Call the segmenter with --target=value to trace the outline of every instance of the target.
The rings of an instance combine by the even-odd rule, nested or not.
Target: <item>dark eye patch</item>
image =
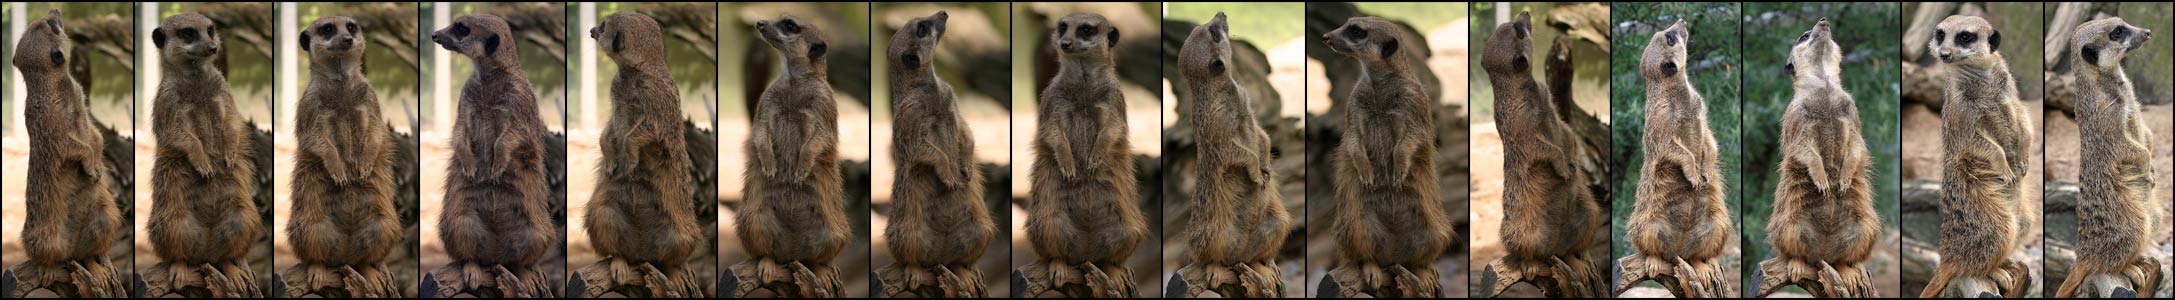
[[[1966,31],[1957,33],[1955,37],[1954,43],[1958,45],[1968,45],[1975,42],[1978,38],[1977,34],[1972,32]]]
[[[1346,33],[1347,38],[1358,40],[1359,39],[1365,39],[1368,35],[1367,30],[1363,28],[1354,26],[1348,26]]]
[[[921,22],[916,24],[914,31],[916,36],[923,38],[929,37],[932,33],[930,26],[927,22]]]
[[[1810,35],[1811,31],[1807,31],[1809,32],[1802,33],[1795,43],[1797,44],[1801,44],[1809,40]]]
[[[346,29],[351,33],[355,34],[359,34],[360,32],[359,26],[353,23],[350,23],[346,25]]]
[[[1938,42],[1946,39],[1946,32],[1943,30],[1939,30],[1937,29],[1936,33],[1935,31],[1936,36],[1934,37],[1934,41]]]
[[[1666,44],[1664,45],[1671,46],[1676,46],[1678,43],[1678,38],[1675,32],[1671,32],[1664,35]]]
[[[2121,41],[2126,40],[2129,36],[2131,32],[2128,27],[2124,26],[2118,26],[2110,33],[2109,38],[2110,40]]]
[[[1097,27],[1090,25],[1082,25],[1077,28],[1077,36],[1091,36],[1097,34]]]
[[[318,34],[325,36],[331,36],[336,34],[335,30],[335,26],[330,24],[326,24],[318,27]]]
[[[184,28],[179,31],[178,37],[182,39],[182,41],[187,42],[194,42],[198,38],[196,28]]]
[[[1069,27],[1068,26],[1070,25],[1065,23],[1061,22],[1058,25],[1056,32],[1060,35],[1068,31]]]
[[[794,34],[800,33],[802,28],[798,23],[794,21],[789,19],[780,22],[780,27],[785,33]]]
[[[452,28],[451,32],[455,38],[464,38],[470,34],[470,28],[464,23],[456,23]]]

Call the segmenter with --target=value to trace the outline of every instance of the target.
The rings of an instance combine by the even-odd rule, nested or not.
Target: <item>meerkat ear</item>
[[[498,49],[501,42],[501,37],[494,34],[484,40],[485,51],[487,55],[494,55]]]
[[[1676,75],[1679,71],[1679,67],[1675,62],[1671,61],[1672,62],[1664,62],[1658,67],[1664,76],[1671,76]]]
[[[2087,45],[2082,48],[2079,53],[2085,62],[2090,65],[2098,65],[2099,55],[2098,47],[2093,45]]]
[[[166,36],[162,27],[159,28],[155,28],[152,34],[152,39],[154,43],[155,47],[163,48],[166,41]]]
[[[1113,27],[1107,32],[1108,43],[1107,47],[1114,49],[1118,43],[1120,39],[1120,34],[1118,28]]]
[[[827,50],[827,44],[823,43],[815,43],[810,46],[808,55],[811,59],[823,57]]]
[[[1989,51],[1998,52],[2000,47],[2001,41],[2001,34],[1999,30],[1994,30],[1987,39],[1990,47]]]
[[[311,39],[310,35],[307,30],[302,30],[303,31],[299,36],[299,41],[301,48],[304,52],[308,52],[311,50],[310,43]]]
[[[1381,44],[1380,52],[1382,57],[1386,58],[1393,57],[1400,49],[1400,41],[1394,37]]]

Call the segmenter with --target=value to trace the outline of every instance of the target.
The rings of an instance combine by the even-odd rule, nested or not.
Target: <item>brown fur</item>
[[[1049,37],[1058,48],[1059,70],[1037,99],[1037,131],[1032,142],[1034,156],[1031,171],[1032,188],[1026,229],[1033,249],[1046,260],[1076,265],[1090,263],[1112,276],[1125,276],[1126,269],[1122,262],[1147,235],[1148,227],[1138,206],[1138,187],[1128,141],[1125,99],[1119,89],[1115,73],[1114,50],[1121,33],[1102,16],[1090,13],[1072,13],[1061,18]]]
[[[1771,246],[1780,257],[1822,262],[1841,268],[1855,266],[1869,258],[1880,237],[1880,220],[1872,202],[1871,162],[1853,97],[1843,89],[1840,74],[1841,51],[1833,41],[1831,29],[1824,20],[1804,34],[1788,54],[1788,65],[1796,91],[1783,116],[1780,144],[1782,159],[1779,167],[1774,209],[1766,226]]]
[[[292,210],[286,236],[297,258],[309,264],[368,266],[386,257],[402,239],[403,230],[392,202],[395,191],[392,164],[395,144],[384,125],[377,98],[363,71],[366,44],[361,27],[352,18],[337,16],[318,19],[303,30],[300,40],[313,63],[310,72],[311,79],[297,105],[295,135],[299,145],[292,174]]]
[[[253,179],[256,171],[247,142],[248,130],[228,91],[226,78],[209,62],[221,53],[223,35],[211,20],[199,14],[183,14],[170,17],[153,33],[153,42],[158,45],[163,73],[154,101],[153,128],[158,141],[156,162],[153,171],[153,207],[147,228],[156,254],[164,261],[191,264],[231,262],[246,255],[265,228],[252,197],[257,191]]]
[[[1242,90],[1230,72],[1233,68],[1229,25],[1221,12],[1209,22],[1194,28],[1178,54],[1179,73],[1191,84],[1192,105],[1188,120],[1199,140],[1197,160],[1191,174],[1197,182],[1187,232],[1192,262],[1201,264],[1234,265],[1274,260],[1288,234],[1289,216],[1276,189],[1276,175],[1271,167],[1271,141],[1252,113],[1252,101]]]
[[[617,62],[619,70],[611,85],[613,114],[601,137],[602,152],[595,190],[588,204],[584,222],[593,247],[599,255],[652,264],[664,270],[678,269],[705,242],[695,217],[689,168],[693,168],[682,134],[682,116],[676,83],[671,79],[661,28],[652,18],[639,13],[623,12],[608,16],[589,32],[602,52]]]
[[[754,257],[825,265],[844,249],[852,232],[845,219],[842,179],[838,159],[837,112],[831,89],[825,78],[828,48],[823,32],[812,24],[786,15],[778,20],[759,21],[756,25],[762,40],[780,55],[785,71],[769,85],[760,97],[748,146],[751,156],[746,183],[747,199],[738,211],[737,228],[742,246]]]
[[[1714,135],[1709,125],[1705,100],[1689,80],[1686,51],[1692,35],[1686,23],[1681,20],[1653,34],[1641,58],[1640,75],[1646,84],[1645,115],[1642,148],[1644,155],[1633,212],[1627,219],[1626,234],[1635,250],[1658,264],[1649,268],[1666,268],[1671,257],[1700,263],[1722,254],[1734,231],[1719,166],[1719,154]]]
[[[948,13],[940,11],[930,16],[911,20],[893,36],[888,51],[889,75],[895,123],[905,125],[893,127],[893,146],[890,153],[897,164],[893,195],[895,204],[889,214],[891,222],[885,233],[893,259],[904,265],[921,267],[944,266],[954,270],[970,270],[987,248],[997,229],[983,203],[982,177],[973,160],[974,146],[971,130],[959,114],[952,87],[936,75],[933,65],[937,45],[946,32]]]
[[[517,270],[545,260],[544,255],[562,243],[552,219],[550,189],[546,181],[544,138],[548,133],[539,113],[535,96],[518,57],[517,40],[504,20],[495,15],[461,15],[452,25],[434,32],[431,37],[433,42],[448,50],[462,54],[475,62],[471,76],[462,87],[459,109],[451,141],[452,155],[445,185],[446,190],[439,227],[440,240],[445,244],[447,254],[457,261],[486,265],[498,265]]]
[[[1362,75],[1357,81],[1345,117],[1346,127],[1358,129],[1344,134],[1332,162],[1336,167],[1336,218],[1332,227],[1337,236],[1339,255],[1350,263],[1364,265],[1398,265],[1422,273],[1432,273],[1429,266],[1453,240],[1453,233],[1441,203],[1437,175],[1434,171],[1435,143],[1433,102],[1415,79],[1413,61],[1400,56],[1422,55],[1401,44],[1419,42],[1406,40],[1402,28],[1384,19],[1376,17],[1352,17],[1342,26],[1323,35],[1324,42],[1330,49],[1360,62]]]
[[[21,35],[14,50],[13,65],[22,75],[28,97],[23,100],[24,122],[32,144],[24,189],[26,212],[21,234],[24,249],[33,264],[47,266],[64,266],[70,261],[82,263],[90,270],[103,270],[103,254],[125,230],[115,196],[107,187],[112,179],[100,175],[107,167],[101,155],[103,139],[93,125],[85,93],[67,71],[68,61],[79,58],[71,54],[72,43],[64,29],[58,10],[52,10],[47,17],[32,23]]]
[[[2012,250],[2020,244],[2020,236],[2032,222],[2029,216],[2036,215],[2035,208],[2023,205],[2021,192],[2024,177],[2028,173],[2033,137],[2029,116],[2019,102],[2015,83],[1998,48],[2000,33],[1983,19],[1971,16],[1951,16],[1939,24],[1939,32],[1931,46],[1944,66],[1950,69],[1943,113],[1944,172],[1943,219],[1940,253],[1942,258],[1929,284],[1921,293],[1921,297],[1934,297],[1953,279],[1987,275],[1996,271]]]
[[[2120,18],[2107,18],[2082,24],[2069,36],[2073,61],[2080,63],[2075,75],[2078,88],[2077,114],[2081,135],[2082,190],[2077,209],[2078,225],[2076,261],[2055,296],[2070,298],[2089,275],[2126,273],[2132,268],[2149,269],[2155,266],[2142,258],[2148,251],[2155,251],[2152,232],[2167,230],[2155,227],[2163,217],[2152,198],[2154,173],[2151,157],[2155,143],[2140,111],[2135,89],[2123,69],[2122,62],[2131,51],[2146,45],[2152,31],[2130,25]],[[2149,294],[2156,283],[2141,282],[2131,288]]]
[[[1504,217],[1501,235],[1511,263],[1525,265],[1542,265],[1552,257],[1560,257],[1573,264],[1582,251],[1605,242],[1605,214],[1598,205],[1597,194],[1579,186],[1590,181],[1575,160],[1589,154],[1580,153],[1579,138],[1558,115],[1558,109],[1578,109],[1574,107],[1555,107],[1548,91],[1530,74],[1536,60],[1530,57],[1531,31],[1530,17],[1522,12],[1513,22],[1499,26],[1484,47],[1481,64],[1495,90],[1496,116],[1504,144]]]

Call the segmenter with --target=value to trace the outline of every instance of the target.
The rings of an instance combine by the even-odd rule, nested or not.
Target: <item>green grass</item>
[[[1746,72],[1751,75],[1745,79],[1744,185],[1751,188],[1739,190],[1744,202],[1744,254],[1746,267],[1772,256],[1764,227],[1772,210],[1779,154],[1776,148],[1780,133],[1780,118],[1794,93],[1789,78],[1782,70],[1789,46],[1820,17],[1830,18],[1836,41],[1845,54],[1872,53],[1872,59],[1842,64],[1844,86],[1856,100],[1865,141],[1873,158],[1874,200],[1886,232],[1895,232],[1898,222],[1898,185],[1900,148],[1897,119],[1900,99],[1898,81],[1901,66],[1895,58],[1901,57],[1899,41],[1902,30],[1893,25],[1901,17],[1895,3],[1819,3],[1805,4],[1783,3],[1748,3],[1745,15],[1752,16],[1774,13],[1781,17],[1773,20],[1748,20],[1745,25]],[[1750,272],[1744,278],[1750,283]],[[1876,269],[1883,264],[1870,264]]]
[[[1259,47],[1268,48],[1300,37],[1304,31],[1304,23],[1295,21],[1303,17],[1303,3],[1226,3],[1169,3],[1165,19],[1185,21],[1198,24],[1206,22],[1219,12],[1225,12],[1233,39],[1252,41]]]
[[[1613,258],[1630,254],[1629,243],[1625,241],[1625,221],[1632,212],[1643,159],[1641,144],[1644,127],[1645,83],[1639,76],[1640,57],[1655,32],[1678,19],[1691,20],[1687,64],[1694,65],[1701,61],[1718,59],[1724,63],[1704,69],[1687,69],[1693,85],[1705,99],[1708,121],[1720,154],[1720,168],[1725,191],[1731,191],[1725,198],[1732,216],[1738,215],[1739,192],[1746,187],[1740,179],[1742,145],[1739,141],[1741,88],[1743,54],[1738,42],[1739,6],[1735,3],[1618,3],[1611,8],[1612,24],[1635,22],[1654,26],[1616,27],[1611,41],[1610,80],[1614,88],[1611,92],[1611,125],[1612,181],[1612,234],[1617,242],[1612,245]]]

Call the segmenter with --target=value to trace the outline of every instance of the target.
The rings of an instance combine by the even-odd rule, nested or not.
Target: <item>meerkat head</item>
[[[644,14],[632,12],[620,12],[608,16],[589,31],[589,35],[606,55],[622,65],[663,65],[666,54],[661,27],[655,20]]]
[[[1061,18],[1051,35],[1052,41],[1057,47],[1060,59],[1072,57],[1109,59],[1111,51],[1120,40],[1120,32],[1101,15],[1090,13],[1071,13]]]
[[[1807,79],[1831,77],[1839,72],[1841,57],[1840,47],[1833,40],[1832,28],[1826,18],[1822,18],[1809,30],[1801,34],[1797,39],[1790,50],[1784,70],[1794,79]]]
[[[1224,13],[1219,12],[1211,21],[1194,28],[1184,42],[1178,57],[1179,70],[1183,76],[1195,78],[1222,77],[1230,67],[1230,54],[1229,27]]]
[[[1642,55],[1640,71],[1641,76],[1649,80],[1658,80],[1670,78],[1678,78],[1683,72],[1687,58],[1687,47],[1689,35],[1689,30],[1685,21],[1681,19],[1660,31],[1654,33]]]
[[[30,25],[28,29],[23,32],[16,45],[13,58],[13,66],[24,74],[66,74],[70,57],[68,56],[73,46],[65,30],[59,11],[51,9],[47,17]]]
[[[1533,63],[1530,57],[1531,41],[1531,26],[1529,13],[1521,12],[1508,23],[1498,25],[1484,45],[1481,63],[1484,71],[1497,80],[1512,78],[1531,78],[1530,69]]]
[[[892,65],[904,70],[920,70],[928,68],[933,60],[935,48],[945,33],[948,20],[948,13],[944,11],[939,11],[932,15],[910,20],[892,37],[887,57],[891,60]]]
[[[180,65],[194,65],[211,61],[214,55],[219,55],[223,40],[219,34],[218,25],[210,19],[200,14],[189,13],[177,15],[167,18],[161,25],[153,31],[152,40],[155,46],[160,49],[162,61]]]
[[[1984,65],[2001,60],[1998,50],[2002,40],[2000,32],[1983,19],[1975,16],[1959,15],[1948,17],[1938,24],[1933,40],[1929,42],[1930,51],[1943,63],[1953,64]]]
[[[366,43],[362,39],[363,27],[351,18],[343,16],[322,17],[301,30],[299,41],[302,50],[307,52],[315,66],[335,68],[360,68],[363,64]]]
[[[756,27],[763,41],[775,49],[789,61],[798,62],[823,62],[828,49],[821,30],[814,25],[789,15],[775,20],[757,21]]]
[[[2131,26],[2118,16],[2084,23],[2078,26],[2070,37],[2070,50],[2086,68],[2098,70],[2120,70],[2122,61],[2130,51],[2142,46],[2151,38],[2152,31],[2142,28]]]
[[[1335,52],[1353,57],[1363,62],[1392,62],[1401,49],[1400,27],[1384,18],[1366,16],[1349,18],[1343,26],[1326,33],[1322,37],[1328,48]]]
[[[459,53],[469,57],[480,66],[494,67],[517,66],[519,62],[517,47],[509,25],[499,16],[484,14],[473,14],[459,17],[449,26],[433,32],[431,40],[446,50]]]

